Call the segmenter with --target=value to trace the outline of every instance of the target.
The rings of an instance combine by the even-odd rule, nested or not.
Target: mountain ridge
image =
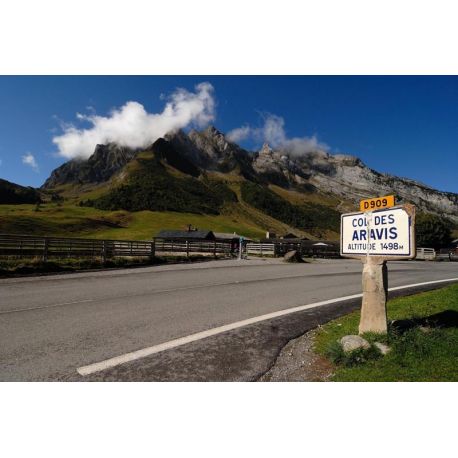
[[[74,185],[110,183],[111,189],[129,178],[129,173],[123,173],[141,152],[151,153],[161,163],[167,165],[169,169],[200,180],[209,175],[236,176],[265,187],[275,186],[304,193],[321,193],[334,196],[341,200],[356,203],[361,199],[376,195],[395,194],[399,203],[410,202],[415,204],[419,210],[445,217],[458,224],[458,194],[436,190],[415,180],[378,172],[368,167],[356,156],[338,153],[334,155],[318,149],[302,155],[294,155],[282,149],[273,149],[267,143],[258,151],[251,152],[228,140],[225,135],[212,125],[201,131],[191,130],[188,134],[181,130],[165,135],[147,148],[134,150],[113,144],[97,145],[93,155],[85,161],[71,160],[53,171],[42,187],[44,191],[55,190],[64,185]]]

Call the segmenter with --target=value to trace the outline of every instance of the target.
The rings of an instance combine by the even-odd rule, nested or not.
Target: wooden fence
[[[434,260],[436,257],[436,253],[434,249],[432,248],[417,248],[416,253],[416,259],[419,260]]]
[[[252,254],[260,256],[275,256],[276,253],[275,248],[275,244],[273,243],[247,243],[246,246],[246,253],[248,254]]]
[[[294,242],[288,242],[286,238],[284,241],[272,243],[248,243],[246,247],[248,254],[252,254],[260,256],[265,256],[263,255],[279,257],[283,256],[288,252],[294,250],[298,251],[302,256],[330,258],[340,258],[340,251],[339,246],[335,243],[329,243],[322,245],[315,245],[316,242],[312,241]]]
[[[175,241],[171,240],[141,241],[119,240],[106,240],[74,238],[40,237],[35,236],[0,234],[0,257],[15,257],[24,258],[39,257],[46,262],[50,258],[72,258],[99,257],[103,260],[116,257],[152,257],[159,252],[163,255],[172,254],[190,255],[194,254],[227,255],[234,254],[234,247],[229,243],[217,241]]]
[[[218,254],[227,255],[234,255],[236,251],[234,246],[229,242],[192,240],[186,241],[182,240],[160,239],[155,239],[155,248],[157,253],[179,253],[186,254],[188,257],[191,253],[210,254],[217,256]]]
[[[115,257],[152,257],[155,253],[154,242],[146,241],[112,240],[106,240],[71,238],[43,237],[20,235],[12,235],[0,234],[0,256],[17,257],[40,257],[46,262],[50,257],[65,258],[101,257],[104,260]]]
[[[193,254],[201,254],[217,256],[238,256],[238,245],[229,241],[185,240],[157,239],[153,241],[109,240],[74,238],[42,237],[35,236],[0,234],[0,257],[18,257],[22,258],[39,257],[45,261],[49,258],[71,258],[100,257],[103,261],[116,257],[152,257],[158,254],[165,256],[175,254],[189,256]],[[302,256],[339,257],[338,246],[314,246],[309,243],[283,243],[247,243],[244,247],[244,253],[261,256],[283,256],[287,251],[298,250]]]

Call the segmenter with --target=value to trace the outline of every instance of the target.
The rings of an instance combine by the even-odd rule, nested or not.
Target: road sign
[[[415,206],[407,204],[407,205],[372,211],[350,213],[341,215],[341,256],[352,258],[358,258],[363,262],[362,285],[363,292],[359,330],[360,335],[367,332],[380,333],[387,333],[387,327],[386,302],[388,289],[388,273],[386,263],[389,260],[414,258],[416,254],[415,247]]]
[[[362,200],[360,202],[360,211],[364,212],[377,210],[380,209],[392,207],[395,205],[395,195],[390,195],[388,196],[380,197]]]
[[[415,257],[415,248],[413,228],[414,224],[414,208],[408,205],[369,212],[362,212],[350,213],[341,215],[341,256],[346,257],[379,256],[395,259],[406,259]]]

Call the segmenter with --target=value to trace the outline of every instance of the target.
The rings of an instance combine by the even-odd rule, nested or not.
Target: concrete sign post
[[[341,215],[341,241],[340,252],[343,257],[360,259],[363,263],[362,286],[363,295],[359,333],[362,334],[366,332],[387,333],[386,303],[388,286],[388,278],[386,260],[411,259],[415,257],[415,206],[406,205],[372,211],[350,213]]]

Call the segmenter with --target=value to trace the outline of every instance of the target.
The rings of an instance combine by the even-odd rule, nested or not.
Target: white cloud
[[[39,168],[35,158],[32,153],[29,152],[22,156],[22,163],[26,165],[31,167],[35,172],[39,172]]]
[[[229,141],[236,143],[245,140],[250,137],[253,133],[253,129],[250,126],[247,125],[231,130],[226,136]]]
[[[135,148],[146,147],[169,132],[191,125],[202,127],[215,119],[215,109],[214,88],[210,83],[204,82],[197,85],[194,92],[179,88],[166,98],[167,102],[161,113],[148,113],[140,102],[129,101],[120,108],[113,110],[108,117],[98,116],[93,113],[86,115],[80,113],[76,114],[77,119],[92,124],[90,128],[78,128],[74,125],[63,125],[64,134],[53,137],[53,141],[57,146],[59,155],[68,158],[88,158],[94,151],[96,144],[103,144],[114,142],[120,145]]]
[[[260,127],[252,127],[247,125],[234,129],[227,134],[227,137],[230,141],[237,142],[248,139],[251,139],[257,142],[267,142],[271,147],[282,150],[293,155],[299,155],[319,150],[328,151],[330,146],[318,141],[316,135],[309,137],[308,136],[288,138],[285,131],[285,122],[283,118],[279,116],[270,113],[262,114],[264,124]]]

